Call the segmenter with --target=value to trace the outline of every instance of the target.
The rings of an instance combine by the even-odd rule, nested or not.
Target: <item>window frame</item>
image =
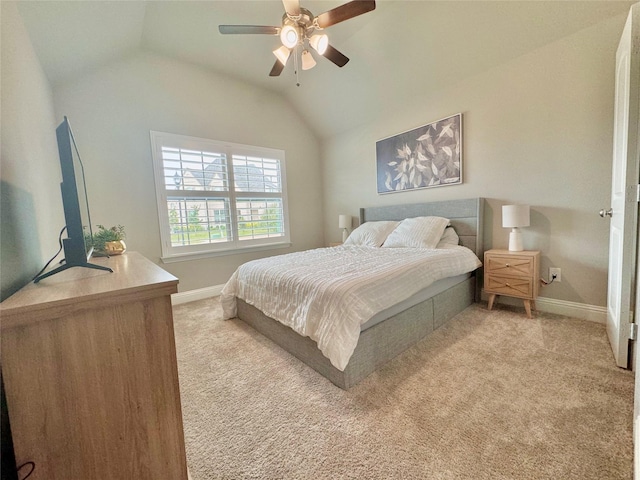
[[[153,164],[162,256],[162,261],[166,263],[223,255],[230,255],[291,246],[287,193],[285,154],[283,150],[234,143],[156,131],[150,131]],[[228,241],[180,246],[172,246],[168,202],[168,198],[173,196],[188,198],[207,198],[229,199],[229,222],[231,226],[232,240]],[[162,151],[163,147],[225,154],[228,186],[228,191],[182,190],[168,190],[165,185],[164,162]],[[277,237],[240,240],[238,236],[237,198],[262,199],[281,198],[282,208],[284,235]],[[233,163],[233,156],[239,156],[267,158],[279,161],[281,192],[247,192],[235,190]]]

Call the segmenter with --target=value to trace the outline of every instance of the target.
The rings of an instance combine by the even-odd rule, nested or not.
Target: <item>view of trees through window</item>
[[[163,257],[179,256],[217,250],[231,252],[235,250],[280,245],[289,241],[284,163],[284,151],[270,148],[243,145],[159,132],[151,132],[159,216],[160,216]]]
[[[281,195],[280,160],[254,156],[231,154],[232,166],[230,173],[227,154],[221,153],[163,147],[162,153],[170,232],[171,246],[177,246],[250,240],[284,236],[283,207]],[[253,194],[276,194],[274,198],[255,197]]]
[[[223,207],[229,203],[223,199],[206,199],[168,198],[169,221],[171,232],[171,245],[189,245],[202,243],[225,242],[232,240],[233,233],[229,222],[228,209]],[[281,236],[284,229],[282,214],[282,202],[278,199],[246,199],[236,201],[237,215],[238,239],[241,240]]]

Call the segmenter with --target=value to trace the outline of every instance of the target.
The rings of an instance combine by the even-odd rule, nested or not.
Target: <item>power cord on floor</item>
[[[30,477],[33,472],[35,469],[35,464],[33,461],[29,461],[24,463],[17,468],[18,474],[25,466],[30,466],[31,468],[27,474],[19,480],[25,480]]]

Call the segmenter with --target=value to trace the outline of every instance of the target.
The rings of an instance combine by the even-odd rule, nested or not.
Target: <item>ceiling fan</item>
[[[309,46],[339,67],[343,67],[350,59],[330,45],[326,34],[316,32],[321,31],[328,27],[368,12],[375,9],[375,0],[354,0],[315,16],[308,10],[300,6],[299,0],[282,0],[285,10],[280,27],[272,26],[244,25],[219,25],[220,34],[252,34],[279,35],[282,45],[273,52],[277,59],[269,75],[278,77],[284,69],[293,51],[297,71],[297,48],[301,49],[300,59],[303,71],[314,67],[316,63],[309,50]]]

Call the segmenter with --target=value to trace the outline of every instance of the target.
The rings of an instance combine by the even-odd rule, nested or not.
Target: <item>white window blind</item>
[[[187,256],[210,253],[234,253],[239,250],[279,246],[290,243],[288,224],[284,162],[284,151],[234,144],[159,132],[151,132],[151,137],[161,233],[163,259],[169,260]]]

